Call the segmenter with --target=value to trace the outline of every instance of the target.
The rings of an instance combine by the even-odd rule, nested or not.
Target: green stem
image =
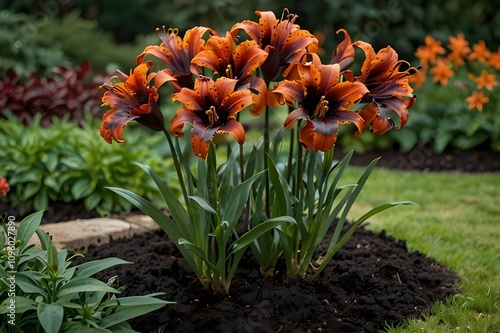
[[[264,170],[268,169],[267,157],[269,153],[269,147],[270,143],[269,136],[269,107],[270,106],[266,105],[265,113],[264,136]],[[271,212],[270,205],[270,190],[269,177],[267,171],[265,174],[265,210],[266,216],[270,216]]]
[[[178,155],[173,143],[172,139],[168,131],[164,128],[163,131],[164,134],[167,139],[177,174],[179,182],[183,195],[183,196],[186,206],[189,206],[188,196],[183,176],[180,164]]]
[[[294,126],[290,132],[289,152],[288,157],[287,171],[286,178],[288,182],[289,182],[292,176],[293,162],[294,147],[295,135],[296,128]],[[290,107],[289,106],[289,114],[293,109],[294,108]]]

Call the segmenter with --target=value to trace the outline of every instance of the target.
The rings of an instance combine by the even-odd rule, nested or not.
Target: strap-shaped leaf
[[[183,234],[174,221],[149,202],[131,191],[119,188],[111,187],[107,188],[111,190],[132,203],[144,213],[152,218],[165,232],[174,242],[176,244],[178,244],[178,239],[191,236]],[[178,247],[183,256],[194,270],[196,270],[196,265],[191,255],[182,247]]]
[[[228,207],[222,219],[227,220],[230,224],[230,229],[235,227],[248,199],[251,188],[254,182],[261,177],[261,176],[265,171],[263,170],[256,174],[237,186],[235,188],[230,196],[233,200],[233,204]]]
[[[188,234],[192,236],[194,231],[191,225],[189,217],[184,206],[181,202],[173,192],[158,175],[153,169],[147,165],[139,163],[135,163],[140,167],[152,178],[160,192],[174,221],[176,221],[179,228],[182,230],[183,234]]]
[[[208,212],[213,214],[217,214],[216,210],[212,207],[208,201],[203,198],[199,196],[189,196],[188,198],[191,200],[195,201],[201,208]]]
[[[297,223],[295,219],[289,216],[283,216],[271,219],[270,219],[259,224],[244,234],[231,244],[230,248],[232,248],[232,253],[235,253],[246,248],[246,247],[260,236],[268,231],[281,225],[284,223],[290,223],[295,224]]]
[[[333,256],[349,239],[353,234],[360,226],[364,222],[369,218],[377,214],[378,213],[395,206],[402,205],[414,205],[418,207],[419,206],[410,201],[401,201],[397,202],[393,202],[380,205],[372,209],[356,221],[342,237],[336,244],[331,243],[322,263],[316,270],[312,277],[313,278],[317,276],[326,266],[328,262]]]
[[[216,266],[208,259],[207,254],[205,251],[198,246],[190,242],[185,239],[181,238],[180,240],[179,238],[179,245],[184,247],[190,251],[191,251],[201,258],[213,272],[215,272],[220,275]]]

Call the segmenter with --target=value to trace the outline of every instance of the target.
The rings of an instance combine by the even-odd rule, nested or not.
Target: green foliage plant
[[[373,134],[382,134],[393,128],[400,129],[408,121],[408,110],[416,101],[407,80],[417,72],[389,46],[377,52],[365,41],[352,42],[347,31],[340,29],[344,39],[333,54],[329,64],[322,64],[318,54],[318,40],[314,35],[296,25],[297,16],[285,9],[280,20],[271,12],[256,12],[260,17],[259,23],[247,20],[236,24],[224,36],[207,27],[196,27],[187,31],[182,39],[177,29],[158,29],[162,44],[147,46],[137,58],[137,66],[127,74],[120,72],[102,87],[104,105],[110,107],[103,117],[100,132],[105,141],[123,143],[123,129],[133,120],[150,129],[164,134],[175,167],[177,182],[165,182],[148,165],[140,165],[151,177],[162,195],[169,213],[164,212],[128,189],[114,187],[110,189],[128,200],[155,220],[173,241],[193,269],[202,284],[217,293],[228,293],[233,275],[245,249],[251,246],[263,275],[274,276],[276,263],[280,257],[285,260],[289,277],[315,279],[337,251],[360,225],[375,214],[391,207],[411,202],[403,201],[379,205],[357,219],[347,232],[342,234],[347,215],[375,166],[376,160],[370,164],[356,183],[344,184],[341,179],[352,155],[348,155],[340,161],[334,160],[334,149],[340,124],[353,123],[359,136],[366,126]],[[171,100],[182,105],[170,118],[170,130],[166,128],[164,115],[157,102],[166,84],[174,89]],[[247,132],[245,120],[260,117],[256,131],[260,139],[249,145],[244,145]],[[354,63],[355,48],[361,49],[366,56],[359,76],[349,69]],[[334,234],[328,250],[316,258],[315,252],[328,231],[333,229]],[[164,68],[152,72],[155,63],[144,58],[153,56]],[[270,124],[272,119],[279,118],[284,126]],[[189,137],[192,145],[183,144],[182,137]],[[191,132],[184,131],[184,125],[192,126]],[[174,188],[180,188],[181,196],[175,195]]]
[[[111,212],[128,211],[132,208],[130,203],[106,190],[105,186],[126,186],[156,202],[158,195],[153,185],[133,162],[140,159],[154,167],[167,171],[161,175],[168,178],[168,161],[159,156],[152,156],[144,145],[124,146],[110,146],[99,140],[95,133],[97,120],[87,117],[83,128],[66,118],[60,119],[54,118],[51,125],[47,127],[42,127],[40,115],[34,117],[30,125],[26,126],[10,112],[5,119],[0,119],[0,172],[9,182],[11,189],[6,197],[1,199],[7,204],[15,208],[18,214],[24,215],[34,211],[48,209],[53,202],[74,202],[82,200],[87,210],[95,210],[103,215]],[[129,138],[131,142],[144,143],[151,147],[156,146],[160,138],[154,136],[144,139],[139,131]]]
[[[67,250],[58,251],[49,235],[38,228],[44,212],[37,212],[25,218],[16,229],[13,221],[3,215],[2,228],[0,234],[0,241],[2,245],[0,265],[0,304],[1,324],[5,332],[45,332],[49,333],[66,332],[134,332],[127,321],[131,319],[158,309],[172,302],[165,301],[155,298],[161,294],[154,294],[142,296],[117,297],[122,288],[114,288],[114,278],[106,283],[91,276],[113,266],[132,263],[116,258],[109,258],[87,262],[75,266],[70,263],[77,255],[69,257]],[[36,234],[40,241],[41,249],[30,244],[30,239]],[[13,308],[14,312],[9,311]]]

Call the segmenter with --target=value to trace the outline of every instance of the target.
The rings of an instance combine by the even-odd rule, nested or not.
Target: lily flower
[[[266,104],[267,85],[262,79],[256,76],[252,75],[257,68],[261,66],[266,59],[268,55],[255,41],[245,41],[241,43],[235,48],[233,36],[228,32],[225,37],[211,36],[208,40],[203,51],[199,52],[193,59],[191,63],[199,66],[208,68],[214,71],[216,75],[238,80],[237,87],[247,86],[258,93],[253,95],[254,101],[254,107],[249,111],[255,116],[261,114]]]
[[[318,54],[311,54],[312,60],[295,66],[301,80],[295,81],[286,80],[276,85],[274,93],[281,96],[281,103],[293,106],[297,100],[299,107],[291,112],[285,120],[284,124],[285,128],[292,128],[295,122],[300,119],[306,120],[306,125],[300,130],[299,139],[307,150],[322,151],[327,151],[334,145],[338,135],[339,124],[352,123],[358,128],[356,135],[360,135],[365,125],[363,119],[354,111],[348,109],[370,91],[360,82],[341,81],[340,67],[339,63],[326,65],[321,64]]]
[[[180,92],[174,93],[172,99],[175,101],[183,103],[185,106],[179,109],[171,121],[171,130],[176,137],[184,137],[182,130],[185,124],[188,123],[192,125],[192,131],[191,136],[193,153],[197,156],[206,159],[210,144],[216,134],[230,134],[236,139],[239,144],[243,144],[245,140],[245,131],[242,125],[235,118],[236,114],[245,108],[252,104],[252,92],[248,89],[235,90],[238,80],[221,77],[216,80],[200,75],[195,82],[194,90],[183,88]]]
[[[390,117],[390,111],[395,111],[400,119],[400,122],[396,129],[400,129],[408,120],[409,116],[408,109],[414,104],[416,96],[412,93],[413,91],[409,84],[409,77],[417,73],[418,69],[409,65],[406,61],[398,60],[398,56],[394,49],[389,46],[381,50],[376,54],[372,46],[368,43],[361,41],[353,43],[364,51],[366,58],[362,66],[361,72],[361,76],[355,78],[355,82],[361,82],[368,88],[369,92],[362,101],[370,103],[362,109],[357,112],[364,120],[367,125],[371,124],[371,132],[375,134],[381,134],[386,132],[395,126],[394,122]]]
[[[256,15],[260,16],[259,23],[252,21],[246,20],[233,26],[230,31],[234,38],[240,29],[244,30],[250,38],[257,42],[269,55],[266,61],[262,64],[261,68],[264,80],[268,83],[279,79],[281,74],[286,77],[289,65],[300,61],[303,55],[309,52],[316,52],[318,49],[318,39],[308,31],[300,28],[295,22],[298,16],[290,13],[285,9],[283,12],[282,18],[278,20],[273,12],[269,11],[256,11]]]
[[[120,143],[125,141],[122,136],[123,130],[131,120],[135,120],[144,126],[155,131],[162,131],[164,128],[164,118],[157,104],[158,98],[157,88],[168,81],[176,80],[164,71],[148,73],[148,70],[154,66],[151,60],[138,65],[129,75],[119,72],[124,82],[123,82],[116,76],[110,79],[111,84],[103,84],[100,89],[105,90],[102,98],[103,106],[109,106],[111,109],[106,112],[103,117],[100,132],[105,141],[111,144],[113,139]],[[154,85],[150,87],[149,84],[154,78]]]
[[[1,196],[5,197],[10,189],[10,187],[7,181],[4,177],[1,177],[0,180],[0,196]]]
[[[195,66],[191,67],[191,60],[200,52],[205,49],[205,41],[202,37],[207,32],[211,35],[216,35],[215,31],[209,28],[203,27],[195,27],[186,31],[184,38],[178,36],[178,29],[170,29],[166,30],[163,26],[163,36],[158,28],[157,31],[162,42],[159,46],[147,46],[144,50],[136,59],[137,64],[141,63],[146,55],[152,55],[163,61],[167,66],[167,72],[172,76],[178,80],[173,85],[177,92],[183,87],[193,88],[192,74],[200,75],[201,71]]]
[[[350,36],[347,31],[343,29],[338,29],[337,33],[344,32],[344,39],[337,47],[330,60],[330,64],[338,63],[341,71],[343,71],[348,68],[351,67],[355,60],[355,50],[351,40]]]

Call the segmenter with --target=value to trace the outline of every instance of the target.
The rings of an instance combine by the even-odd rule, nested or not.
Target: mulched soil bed
[[[166,293],[162,298],[178,303],[132,321],[133,327],[140,332],[151,332],[160,326],[164,326],[164,332],[350,332],[377,332],[384,329],[386,324],[397,324],[407,317],[419,317],[436,302],[458,293],[458,276],[442,265],[418,252],[408,252],[404,241],[399,241],[383,232],[375,233],[362,227],[356,231],[352,237],[336,255],[317,280],[312,282],[298,279],[286,279],[283,273],[285,268],[282,262],[278,266],[279,274],[273,279],[262,277],[250,253],[244,257],[231,285],[230,295],[225,297],[217,296],[202,288],[172,242],[160,231],[151,232],[131,239],[118,239],[107,245],[90,247],[86,252],[86,260],[115,256],[135,263],[111,268],[98,277],[104,281],[115,275],[119,275],[120,283],[127,287],[122,295],[140,295],[156,292]],[[328,246],[325,239],[321,248]]]
[[[377,167],[407,171],[448,171],[472,173],[493,172],[500,172],[500,151],[493,151],[485,147],[480,147],[470,150],[461,150],[452,148],[448,149],[441,154],[436,154],[429,146],[418,146],[411,151],[404,153],[392,150],[380,151],[373,151],[363,154],[355,153],[351,160],[351,165],[367,166],[374,158],[381,157],[377,164]]]

